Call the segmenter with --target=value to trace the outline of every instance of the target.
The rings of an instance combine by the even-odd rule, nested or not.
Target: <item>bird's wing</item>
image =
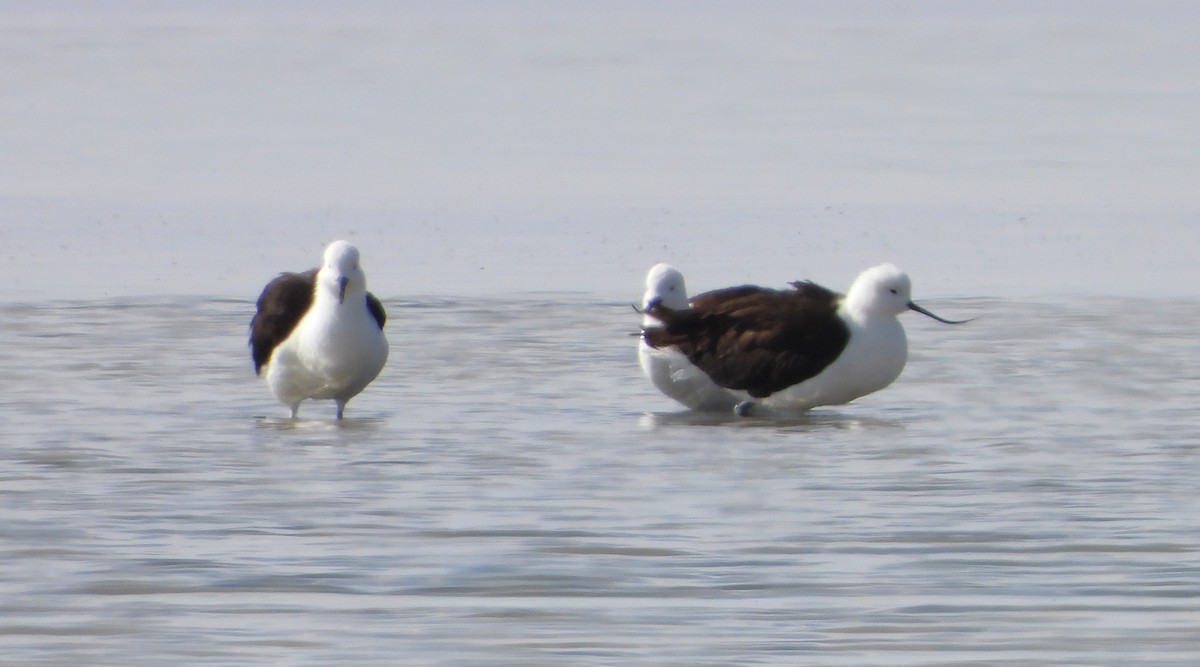
[[[383,306],[379,299],[375,297],[371,292],[366,293],[366,300],[367,308],[378,324],[381,330],[382,330],[386,321],[386,314]]]
[[[266,285],[256,304],[256,313],[250,323],[250,345],[256,373],[267,363],[273,350],[290,335],[312,302],[318,268],[301,273],[282,273]]]
[[[651,347],[676,347],[715,382],[725,388],[745,390],[753,397],[764,397],[815,376],[836,359],[849,340],[849,331],[836,312],[839,295],[814,283],[793,283],[794,290],[775,290],[752,286],[744,286],[706,292],[693,298],[689,309],[675,311],[659,306],[651,312],[664,325],[645,329],[644,338]]]

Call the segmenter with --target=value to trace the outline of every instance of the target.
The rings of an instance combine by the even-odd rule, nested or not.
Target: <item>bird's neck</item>
[[[362,303],[365,296],[364,291],[348,289],[345,293],[344,298],[340,303],[337,293],[327,290],[318,288],[315,294],[313,304],[313,308],[323,310],[328,310],[333,311],[345,306]]]

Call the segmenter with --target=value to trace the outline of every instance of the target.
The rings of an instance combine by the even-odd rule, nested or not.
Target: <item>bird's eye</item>
[[[894,288],[893,288],[888,291],[894,295],[898,294],[898,290]]]

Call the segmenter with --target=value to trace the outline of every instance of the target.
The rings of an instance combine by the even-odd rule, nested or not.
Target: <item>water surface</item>
[[[615,664],[1038,664],[1191,664],[1200,648],[1200,540],[1196,522],[1198,446],[1195,301],[1105,299],[1028,303],[994,299],[931,301],[937,312],[979,320],[956,328],[906,317],[914,354],[895,385],[854,404],[784,422],[687,413],[656,393],[639,374],[631,331],[639,319],[627,304],[569,295],[483,299],[421,298],[388,301],[392,358],[380,379],[349,405],[346,422],[334,423],[332,403],[306,403],[295,423],[252,372],[244,341],[249,301],[151,299],[4,305],[0,369],[10,389],[0,401],[6,436],[0,459],[4,521],[0,543],[0,643],[7,664]]]

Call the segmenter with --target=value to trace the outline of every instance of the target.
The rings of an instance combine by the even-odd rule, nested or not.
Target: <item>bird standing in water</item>
[[[337,419],[342,420],[346,403],[377,377],[388,358],[388,344],[383,332],[386,316],[380,300],[366,290],[366,278],[360,264],[359,251],[348,242],[339,240],[332,243],[325,249],[321,266],[302,273],[283,273],[268,283],[258,299],[256,312],[250,324],[250,348],[257,375],[264,375],[275,397],[290,408],[292,419],[297,417],[300,403],[305,399],[335,400]]]
[[[690,299],[684,307],[653,296],[643,305],[644,321],[640,346],[643,368],[663,393],[696,410],[733,410],[742,416],[758,411],[800,412],[822,405],[840,405],[888,386],[899,376],[907,360],[907,338],[896,316],[910,309],[950,325],[963,323],[942,318],[912,302],[909,276],[893,265],[881,264],[860,273],[844,296],[811,282],[794,282],[791,289],[777,290],[748,285],[705,292]]]

